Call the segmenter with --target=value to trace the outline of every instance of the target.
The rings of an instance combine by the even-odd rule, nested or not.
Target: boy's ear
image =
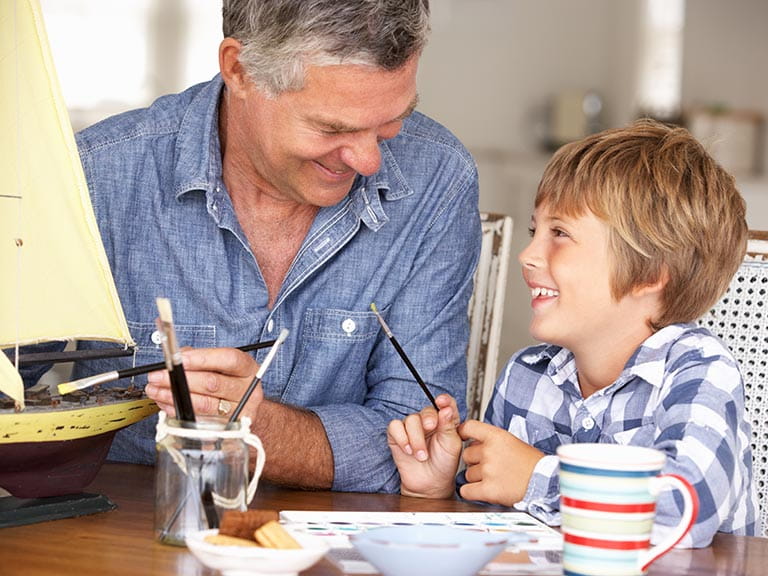
[[[230,37],[225,37],[222,41],[219,48],[219,65],[222,78],[228,89],[234,96],[239,97],[243,95],[246,90],[249,80],[242,65],[239,60],[239,57],[242,46],[240,42],[235,39]]]
[[[634,297],[642,297],[650,295],[657,295],[662,292],[669,280],[669,273],[666,265],[662,265],[662,267],[657,280],[653,282],[639,285],[637,285],[631,290]]]

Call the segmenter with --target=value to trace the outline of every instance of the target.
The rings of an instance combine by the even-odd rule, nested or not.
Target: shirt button
[[[343,320],[341,327],[342,325],[342,330],[348,335],[355,331],[356,327],[356,325],[355,321],[350,318]]]
[[[156,330],[151,335],[151,341],[156,345],[160,345],[162,342],[162,336],[160,332]]]
[[[590,430],[594,427],[595,423],[593,419],[590,417],[587,417],[583,418],[581,423],[583,428],[586,430]]]
[[[267,324],[267,331],[271,333],[272,332],[274,327],[274,323],[273,319],[270,319]]]

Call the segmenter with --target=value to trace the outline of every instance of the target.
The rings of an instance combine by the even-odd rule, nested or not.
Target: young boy
[[[654,447],[668,456],[664,472],[682,475],[695,486],[701,503],[697,523],[681,545],[700,547],[708,545],[716,531],[752,535],[756,532],[757,498],[752,485],[751,431],[744,412],[744,388],[736,362],[722,342],[694,322],[722,296],[744,255],[746,244],[745,206],[730,177],[685,130],[643,119],[624,129],[608,130],[562,147],[551,160],[540,182],[530,229],[531,242],[519,257],[525,281],[532,291],[530,335],[544,343],[518,352],[508,362],[498,382],[483,422],[470,420],[460,424],[455,400],[446,394],[438,397],[439,414],[432,407],[389,424],[388,441],[401,476],[403,494],[434,498],[451,497],[463,441],[470,441],[462,455],[467,468],[457,479],[460,497],[523,509],[550,524],[560,524],[557,445],[578,442],[599,442]],[[680,509],[672,492],[664,492],[657,503],[657,541],[666,528],[678,524]]]

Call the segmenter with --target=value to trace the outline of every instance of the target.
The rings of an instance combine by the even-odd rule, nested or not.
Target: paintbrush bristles
[[[378,311],[374,302],[370,306],[382,328],[387,336],[392,339],[393,335],[390,329]]]
[[[171,304],[169,298],[157,297],[156,302],[160,319],[165,323],[169,324],[173,324],[173,317]]]
[[[113,371],[83,378],[72,382],[59,384],[57,387],[59,394],[63,395],[104,383],[110,382],[118,379],[119,375],[118,371]]]
[[[181,365],[183,360],[175,332],[173,319],[172,307],[169,298],[158,297],[156,300],[159,316],[159,318],[163,325],[160,330],[161,334],[165,336],[173,365]]]
[[[273,346],[268,353],[264,361],[257,372],[256,378],[261,379],[271,363],[279,347],[286,339],[289,333],[288,329],[282,329],[277,338]]]

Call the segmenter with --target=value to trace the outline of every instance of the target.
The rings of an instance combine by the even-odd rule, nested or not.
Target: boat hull
[[[72,409],[53,409],[43,412],[0,413],[0,486],[17,498],[32,498],[56,496],[81,492],[95,477],[105,460],[115,434],[118,430],[159,411],[156,405],[152,400],[144,399],[121,401],[103,405]]]
[[[16,497],[21,498],[47,497],[78,493],[92,482],[105,460],[116,431],[112,431],[94,436],[71,440],[47,442],[26,442],[0,445],[0,461],[2,465],[0,472],[0,486]]]

